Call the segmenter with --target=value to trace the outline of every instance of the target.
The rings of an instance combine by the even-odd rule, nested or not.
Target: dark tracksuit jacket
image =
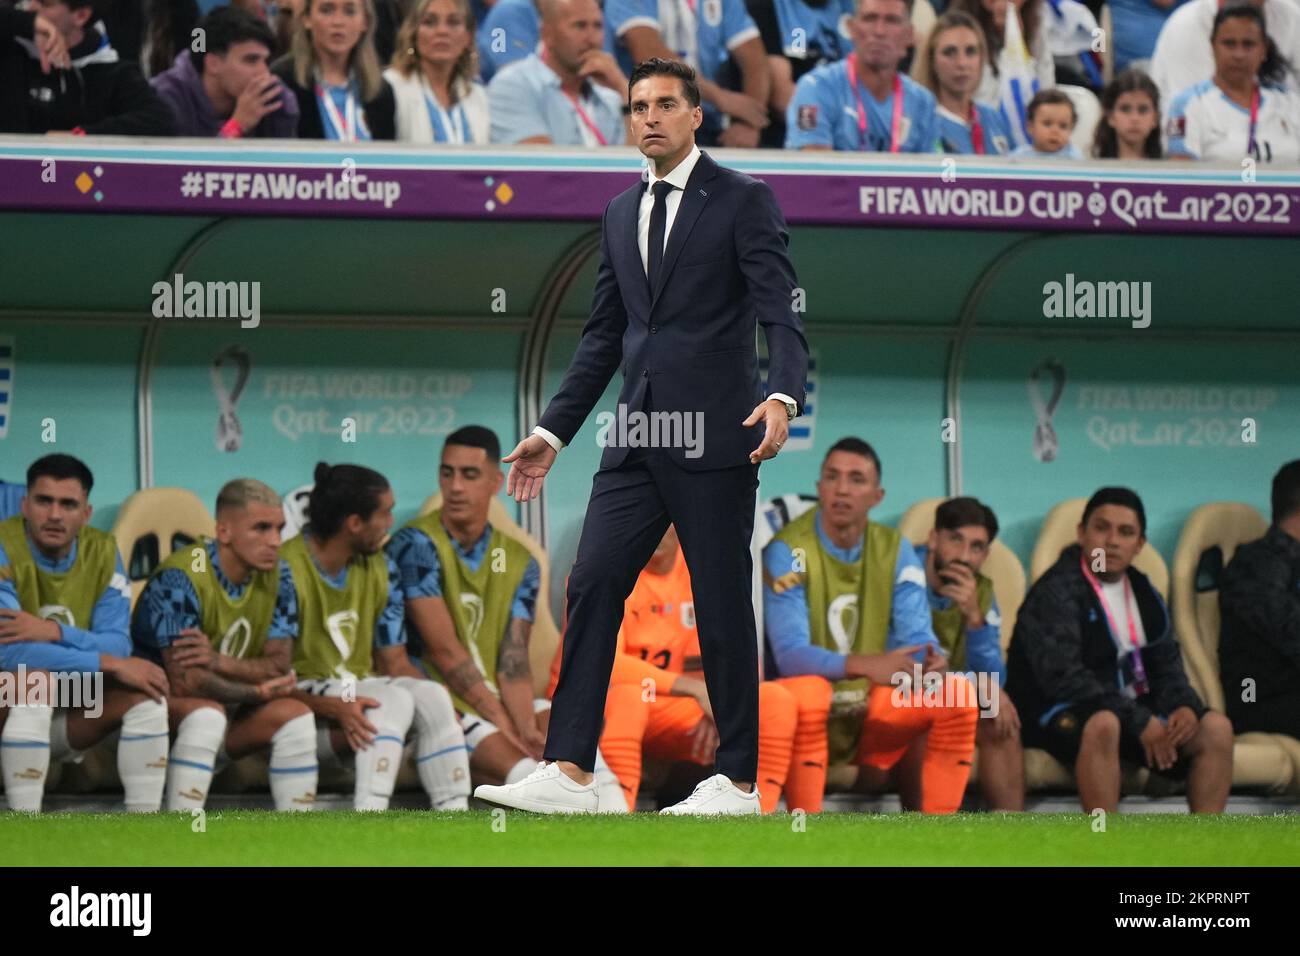
[[[1007,690],[1021,715],[1022,725],[1038,721],[1057,704],[1072,703],[1092,710],[1103,709],[1116,713],[1124,733],[1137,739],[1155,714],[1166,716],[1182,706],[1190,706],[1199,718],[1207,709],[1187,679],[1167,608],[1145,575],[1130,566],[1127,573],[1147,640],[1141,654],[1150,690],[1136,701],[1123,694],[1118,683],[1119,654],[1102,607],[1080,568],[1080,548],[1077,544],[1065,549],[1056,563],[1034,583],[1020,608],[1009,649]]]

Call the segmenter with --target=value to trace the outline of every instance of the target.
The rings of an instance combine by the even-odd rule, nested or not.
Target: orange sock
[[[964,699],[970,703],[966,706],[956,705],[934,709],[922,767],[922,812],[937,814],[955,813],[960,807],[972,767],[979,711],[973,690]],[[945,674],[948,683],[967,680],[956,674]],[[949,700],[961,701],[955,688],[945,695]]]
[[[894,706],[892,685],[876,685],[871,688],[858,758],[860,763],[886,770],[894,766],[917,737],[929,732],[922,764],[922,788],[921,809],[923,813],[954,813],[960,806],[971,769],[978,712],[973,690],[962,699],[952,681],[966,681],[958,675],[946,674],[947,689],[940,700],[917,706]],[[944,700],[965,700],[961,705],[948,705]]]
[[[643,701],[641,687],[635,684],[612,684],[609,688],[605,709],[605,722],[599,745],[607,764],[618,779],[628,801],[629,809],[634,811],[642,773],[642,751],[650,710],[649,704]]]
[[[832,688],[829,681],[816,675],[806,675],[798,677],[782,678],[772,682],[786,689],[794,696],[797,707],[797,720],[793,744],[793,750],[785,783],[785,797],[789,809],[801,809],[808,813],[818,813],[822,810],[828,763],[828,740],[827,725],[830,711]]]
[[[762,812],[766,814],[774,811],[779,803],[790,768],[798,716],[798,704],[791,691],[775,682],[762,682],[759,686],[759,726],[758,785]]]

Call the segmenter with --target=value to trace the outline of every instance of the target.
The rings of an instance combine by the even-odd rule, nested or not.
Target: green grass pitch
[[[962,815],[929,818],[914,814],[830,814],[804,817],[802,832],[789,814],[737,819],[664,818],[650,813],[624,817],[562,817],[480,811],[456,814],[409,811],[368,814],[349,812],[279,815],[267,811],[208,811],[203,832],[197,832],[189,815],[51,814],[37,817],[0,813],[0,853],[9,865],[112,866],[440,865],[759,866],[1073,865],[1082,866],[1244,866],[1295,865],[1300,859],[1300,817],[1280,816],[1111,815],[1104,832],[1094,832],[1091,818],[1082,814]]]

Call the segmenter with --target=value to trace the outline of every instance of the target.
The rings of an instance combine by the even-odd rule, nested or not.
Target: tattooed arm
[[[512,617],[498,651],[496,678],[502,702],[521,738],[531,746],[535,744],[539,751],[546,738],[537,726],[533,704],[534,695],[528,648],[532,625],[531,621]]]

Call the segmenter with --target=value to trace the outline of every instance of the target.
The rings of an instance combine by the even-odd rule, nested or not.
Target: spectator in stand
[[[1070,138],[1077,123],[1077,115],[1073,102],[1067,94],[1056,89],[1038,91],[1027,106],[1027,129],[1032,142],[1013,151],[1012,156],[1080,160],[1084,158]]]
[[[1152,56],[1150,74],[1160,90],[1163,100],[1171,105],[1175,96],[1212,76],[1216,67],[1212,38],[1218,14],[1231,5],[1223,0],[1190,0],[1171,15],[1160,33]],[[1300,87],[1300,9],[1293,0],[1243,0],[1262,14],[1269,35],[1283,61],[1284,76],[1280,83],[1294,90]]]
[[[937,102],[936,113],[937,148],[942,152],[960,154],[1006,154],[1010,149],[1010,137],[1000,112],[991,106],[974,101],[974,93],[981,80],[988,53],[983,34],[975,20],[962,11],[949,11],[937,20],[914,67],[914,78],[934,94]]]
[[[1108,0],[1112,21],[1112,33],[1108,39],[1112,46],[1114,69],[1118,72],[1131,67],[1148,71],[1158,37],[1171,15],[1188,0]]]
[[[395,104],[393,92],[384,79],[371,36],[376,21],[371,0],[303,0],[303,8],[295,23],[291,51],[271,66],[273,71],[297,97],[299,112],[298,137],[349,142],[395,139]]]
[[[417,0],[397,34],[397,54],[383,75],[393,89],[396,103],[396,132],[398,141],[422,143],[488,143],[490,131],[489,109],[486,89],[477,80],[478,62],[473,15],[468,0]]]
[[[627,145],[628,81],[612,55],[603,49],[604,19],[596,0],[542,0],[541,50],[509,65],[495,75],[488,86],[492,143],[550,143],[573,146]]]
[[[654,57],[683,60],[697,71],[703,104],[704,121],[695,134],[698,144],[753,148],[759,145],[760,131],[769,123],[770,69],[757,27],[747,12],[743,0],[606,0],[606,14],[617,37],[621,68],[629,72],[634,65]],[[740,91],[730,88],[738,71]]]
[[[936,144],[935,99],[929,90],[898,71],[912,41],[911,0],[860,0],[849,27],[854,49],[844,60],[826,64],[802,76],[788,107],[786,148],[878,151],[883,152],[933,152]]]
[[[1035,77],[1041,91],[1055,86],[1055,63],[1051,52],[1048,25],[1048,12],[1044,8],[1046,0],[952,0],[948,10],[960,10],[973,16],[982,28],[989,54],[985,64],[982,78],[975,94],[976,101],[996,107],[1000,105],[998,57],[1004,47],[1007,9],[1014,10],[1019,16],[1022,38],[1026,45]]]
[[[769,124],[762,132],[760,139],[763,146],[782,148],[786,138],[785,115],[797,81],[805,74],[824,63],[841,61],[852,49],[847,25],[854,13],[854,0],[746,0],[747,10],[757,26],[768,60],[771,83]]]
[[[93,27],[94,9],[92,0],[34,0],[28,12],[0,5],[0,132],[29,133],[70,132],[76,134],[167,135],[171,133],[171,114],[133,63],[121,62],[100,23]]]
[[[1166,132],[1170,158],[1214,160],[1240,164],[1246,157],[1258,163],[1293,163],[1300,160],[1300,94],[1282,87],[1286,67],[1266,30],[1263,15],[1255,6],[1245,4],[1223,8],[1216,16],[1211,36],[1214,62],[1214,75],[1181,92],[1172,100]]]
[[[172,68],[154,77],[150,82],[173,112],[175,134],[183,136],[232,138],[251,137],[296,138],[299,121],[297,100],[267,67],[275,39],[267,23],[234,6],[222,6],[205,15],[198,26],[204,31],[206,52],[181,51]]]
[[[478,45],[482,80],[487,83],[503,67],[538,51],[540,39],[540,12],[536,0],[497,0],[489,9],[478,32]],[[605,21],[603,48],[611,54],[615,52],[615,41],[608,17]]]
[[[1130,68],[1120,73],[1106,86],[1101,98],[1103,114],[1097,123],[1092,151],[1093,158],[1134,160],[1163,158],[1160,130],[1159,91],[1149,76],[1140,70]]]
[[[1227,712],[1237,732],[1281,733],[1300,739],[1300,458],[1284,465],[1272,479],[1272,524],[1263,539],[1240,546],[1223,574],[1219,596],[1222,618],[1219,652],[1220,672]]]

